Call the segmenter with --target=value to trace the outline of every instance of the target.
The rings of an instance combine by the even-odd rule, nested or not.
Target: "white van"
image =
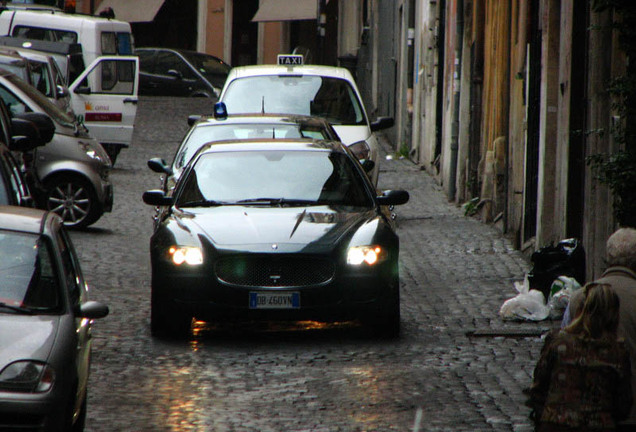
[[[139,64],[137,56],[133,56],[134,44],[130,23],[102,17],[77,14],[71,14],[52,9],[37,10],[9,9],[0,12],[0,35],[4,35],[32,40],[55,41],[81,45],[84,63],[87,67],[68,87],[74,93],[71,99],[74,112],[84,121],[90,132],[105,148],[114,163],[121,149],[129,146],[132,140],[138,93],[138,76]]]

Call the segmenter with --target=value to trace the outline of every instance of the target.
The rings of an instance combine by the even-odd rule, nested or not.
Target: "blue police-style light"
[[[214,117],[217,119],[225,119],[228,117],[227,108],[224,102],[216,102],[214,106]]]

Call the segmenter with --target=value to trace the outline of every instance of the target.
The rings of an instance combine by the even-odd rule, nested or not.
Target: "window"
[[[0,288],[0,295],[8,304],[36,309],[42,312],[59,312],[62,306],[59,282],[53,263],[52,246],[47,238],[33,234],[21,233],[9,231],[0,231],[0,276],[3,282]]]
[[[20,25],[16,25],[12,32],[12,36],[39,40],[54,41],[59,41],[69,43],[77,43],[78,39],[77,33],[70,31],[57,29]]]

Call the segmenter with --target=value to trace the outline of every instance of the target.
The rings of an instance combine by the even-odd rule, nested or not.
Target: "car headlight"
[[[55,380],[55,374],[53,368],[44,363],[30,360],[24,360],[12,363],[5,367],[0,374],[0,390],[4,391],[25,392],[45,392],[51,389]]]
[[[169,248],[168,253],[171,259],[174,264],[179,265],[186,264],[192,266],[197,265],[201,265],[203,262],[203,257],[202,250],[197,247],[191,247],[173,246]]]
[[[347,254],[347,264],[358,266],[365,263],[370,266],[372,266],[387,259],[388,253],[385,249],[377,245],[368,245],[364,246],[349,247]]]
[[[102,159],[101,155],[97,152],[97,151],[90,143],[82,141],[78,141],[78,144],[81,149],[89,158],[101,161]]]

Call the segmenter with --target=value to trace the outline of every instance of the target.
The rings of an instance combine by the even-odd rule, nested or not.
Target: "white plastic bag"
[[[499,312],[500,316],[503,320],[514,320],[541,321],[546,319],[550,314],[550,308],[546,305],[545,298],[542,292],[534,289],[530,290],[527,276],[523,283],[515,282],[515,287],[520,294],[504,302]]]
[[[573,277],[565,276],[560,276],[554,280],[551,286],[550,292],[547,304],[550,309],[550,316],[553,318],[561,318],[569,302],[570,298],[574,293],[577,290],[581,288],[580,284]]]

